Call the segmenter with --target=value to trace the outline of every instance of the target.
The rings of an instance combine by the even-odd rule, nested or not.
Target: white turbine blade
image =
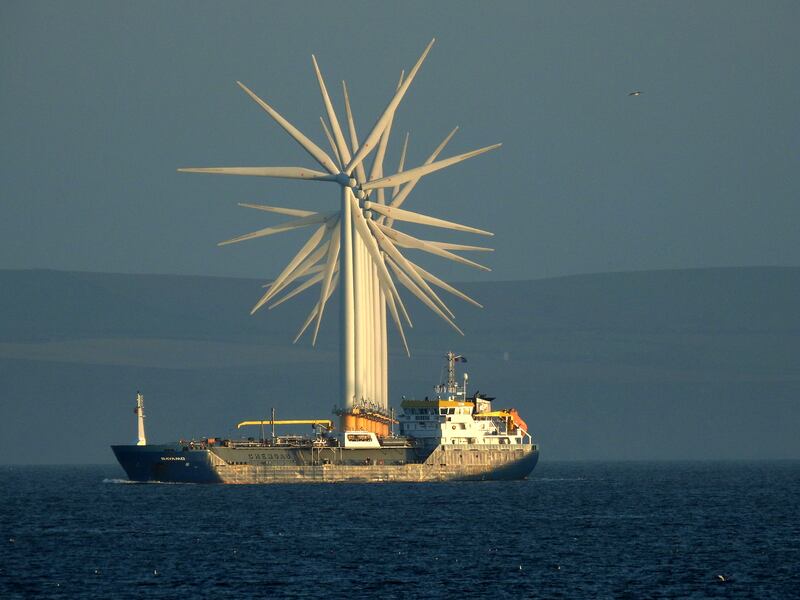
[[[399,162],[398,172],[402,172],[404,169],[406,153],[410,134],[409,132],[406,132],[404,143]],[[378,197],[380,202],[383,203],[385,202],[383,191],[381,188],[378,192]],[[398,88],[402,83],[404,75],[402,71],[398,84]],[[397,193],[399,189],[399,186],[394,188],[393,194]],[[381,170],[380,176],[383,177],[383,170]],[[381,220],[385,219],[381,216]]]
[[[373,149],[386,126],[389,120],[393,117],[394,113],[435,41],[434,38],[428,45],[412,69],[399,88],[368,136],[355,155],[346,167],[345,171],[348,175],[351,174],[356,165],[360,163]]]
[[[409,181],[398,194],[394,194],[392,199],[391,206],[399,208],[402,205],[421,178],[421,177]],[[424,165],[428,165],[432,163],[446,146],[460,127],[457,126],[451,131],[425,161]],[[392,220],[388,218],[387,223],[390,227],[392,224]],[[402,172],[401,168],[398,172]]]
[[[394,272],[400,282],[415,296],[436,314],[450,325],[463,336],[465,334],[451,321],[449,317],[442,312],[430,299],[392,259],[387,257],[387,262]]]
[[[286,295],[269,306],[267,310],[271,310],[276,307],[299,294],[315,284],[321,281],[323,277],[323,272],[318,272],[315,276],[311,277]]]
[[[363,204],[365,209],[372,210],[392,219],[443,228],[474,233],[487,236],[493,236],[493,233],[483,230],[432,217],[403,209],[381,205],[368,201]]]
[[[384,291],[384,294],[389,296],[399,307],[405,321],[409,326],[413,328],[413,324],[410,318],[410,316],[395,286],[390,289],[381,282],[381,286]],[[388,269],[386,269],[387,277],[390,277]]]
[[[337,264],[340,248],[340,242],[341,228],[337,227],[333,232],[329,249],[321,286],[318,312],[311,346],[315,346],[316,341],[323,315],[329,289],[331,285],[331,280]]]
[[[438,161],[379,179],[362,184],[362,189],[366,190],[384,187],[382,188],[390,187],[413,180],[445,168],[500,147],[503,144],[496,144]]]
[[[421,240],[429,244],[444,250],[470,251],[489,252],[494,252],[493,248],[469,245],[458,244],[452,243],[429,240]]]
[[[397,308],[398,304],[408,325],[413,328],[413,325],[386,266],[375,239],[370,233],[363,217],[359,210],[358,214],[354,213],[357,234],[361,237],[376,266],[379,282],[390,313],[400,336],[407,355],[411,356],[409,348]]]
[[[354,216],[353,220],[356,226],[357,233],[364,242],[368,252],[377,266],[377,272],[381,282],[387,290],[388,294],[394,297],[402,303],[396,288],[382,258],[378,245],[374,237],[370,232],[365,219],[361,213],[353,211]],[[411,324],[408,314],[403,306],[406,320]]]
[[[319,308],[319,303],[317,303],[312,309],[297,335],[293,341],[295,345],[306,330],[316,315]],[[338,278],[333,280],[333,283],[330,290],[328,294],[328,299],[332,295],[337,286],[338,282]]]
[[[446,312],[450,317],[454,318],[454,314],[450,310],[438,296],[413,268],[394,245],[383,233],[380,229],[378,224],[370,220],[368,224],[376,238],[380,246],[405,272],[413,280],[415,287],[419,288]]]
[[[411,180],[407,183],[399,193],[394,192],[391,206],[399,208],[402,205],[422,177]],[[429,165],[434,161],[449,142],[453,135],[458,131],[459,127],[457,125],[445,138],[426,160],[424,165]],[[382,216],[378,222],[385,223],[388,227],[393,227],[393,219]],[[402,172],[401,168],[398,172]],[[398,190],[396,185],[395,190]]]
[[[321,257],[325,254],[331,241],[327,240],[312,252],[286,277],[281,281],[276,280],[269,285],[264,287],[268,289],[269,297],[273,297],[279,292],[286,288],[300,278],[311,275],[322,270],[321,268],[317,268],[317,263]]]
[[[238,203],[238,206],[269,212],[298,217],[305,217],[317,214],[317,212],[298,209],[278,207],[257,204],[243,203]]]
[[[327,139],[332,150],[340,166],[343,166],[342,161],[335,144],[329,129],[323,117],[320,115],[320,121]]]
[[[380,246],[406,273],[414,282],[416,286],[420,288],[438,304],[450,317],[455,318],[454,314],[450,310],[438,296],[413,268],[409,262],[396,247],[393,242],[386,237],[382,232],[379,225],[373,221],[369,221],[369,225],[377,239]]]
[[[423,278],[444,290],[479,308],[483,308],[483,305],[482,305],[459,290],[417,265],[408,261],[412,266]]]
[[[398,303],[409,326],[414,327],[391,277],[387,269],[374,236],[370,232],[366,221],[353,198],[353,221],[356,227],[356,234],[361,237],[375,265],[380,285],[391,315],[399,333],[407,355],[411,355],[398,312]]]
[[[324,264],[319,264],[310,267],[301,274],[296,276],[293,280],[312,275],[318,273],[324,269]],[[274,279],[262,285],[262,289],[268,289],[274,284]]]
[[[218,246],[223,246],[247,240],[271,235],[324,222],[338,214],[338,212],[330,213],[317,213],[278,225],[266,228],[218,243]]]
[[[383,164],[394,118],[394,113],[388,119],[381,135],[377,151],[375,156],[370,174],[370,179],[375,179],[383,176]],[[379,203],[384,204],[384,198],[382,190],[378,190]],[[402,86],[403,76],[402,73],[396,89],[398,89]]]
[[[339,169],[327,154],[275,110],[260,98],[245,85],[238,81],[237,84],[242,89],[257,103],[294,139],[324,168],[331,174],[337,174]]]
[[[459,129],[459,126],[455,126],[451,131],[443,140],[431,154],[425,162],[426,165],[432,163],[435,159],[441,152],[446,146],[455,134]]]
[[[409,139],[410,133],[406,132],[405,138],[398,166],[397,172],[400,173],[404,170],[405,161]],[[397,196],[401,187],[398,185],[393,188],[392,197],[393,201]],[[408,184],[411,185],[413,182]]]
[[[448,323],[452,328],[463,336],[463,331],[446,315],[442,312],[436,304],[421,290],[417,286],[408,276],[392,259],[387,257],[387,262],[393,270],[402,284],[435,313]]]
[[[402,310],[405,318],[409,325],[413,327],[409,316],[387,269],[385,265],[375,237],[371,234],[365,218],[353,200],[353,222],[355,223],[357,234],[362,238],[369,253],[376,265],[379,278],[384,288],[387,296],[392,296],[396,299]]]
[[[379,178],[383,176],[383,161],[385,157],[386,148],[388,144],[388,140],[391,134],[392,120],[390,120],[383,132],[374,159],[370,179]],[[377,190],[377,201],[381,204],[385,204],[385,197],[384,190],[381,188]]]
[[[273,177],[277,178],[311,180],[318,181],[335,181],[335,177],[318,171],[301,167],[191,167],[187,168],[178,168],[178,172],[253,176]]]
[[[306,245],[300,250],[293,260],[289,263],[275,280],[268,286],[264,286],[267,290],[260,300],[258,306],[251,311],[251,314],[266,303],[270,299],[301,277],[311,274],[310,272],[314,269],[315,264],[327,249],[329,242],[327,241],[308,254]],[[308,240],[307,245],[311,244],[317,234],[316,233]]]
[[[353,152],[357,152],[360,145],[357,134],[351,108],[347,86],[345,81],[342,81],[343,93],[345,102],[346,114],[348,122],[348,126],[352,148]],[[366,181],[366,174],[364,168],[363,163],[359,163],[356,168],[356,172],[358,181],[362,182]]]
[[[342,160],[342,164],[347,164],[350,160],[351,155],[345,140],[323,78],[315,57],[312,53],[312,61],[329,122],[330,122],[333,135],[339,155]]]
[[[411,355],[410,351],[401,322],[398,315],[394,296],[390,293],[386,293],[386,289],[382,288],[384,291],[384,297],[388,306],[394,322],[400,336],[407,355],[410,357]]]
[[[328,231],[319,245],[287,276],[279,288],[285,288],[298,278],[308,275],[310,270],[315,267],[320,260],[327,252],[330,246],[330,240],[326,239],[330,230],[328,226]],[[278,288],[271,293],[277,294]],[[274,282],[271,287],[277,287]]]
[[[321,225],[308,240],[275,280],[269,289],[254,307],[251,311],[251,315],[253,314],[281,289],[281,285],[284,281],[320,242],[327,228],[326,225]]]
[[[304,282],[293,290],[272,304],[268,306],[268,310],[271,310],[276,307],[311,287],[322,279],[323,275],[322,273],[318,273],[318,274]]]
[[[376,223],[377,227],[390,238],[394,241],[406,247],[417,249],[475,268],[489,272],[492,270],[485,266],[430,244],[427,242],[391,228],[387,226]]]
[[[310,312],[307,317],[297,334],[294,340],[293,339],[293,344],[296,344],[308,327],[316,315],[318,309],[318,305],[315,305]]]

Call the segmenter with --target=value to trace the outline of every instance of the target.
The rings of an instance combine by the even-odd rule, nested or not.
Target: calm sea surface
[[[666,597],[777,598],[800,597],[800,462],[706,463],[543,463],[529,481],[504,483],[253,486],[129,484],[116,466],[68,467],[0,467],[0,599],[13,598],[323,598],[547,598]]]

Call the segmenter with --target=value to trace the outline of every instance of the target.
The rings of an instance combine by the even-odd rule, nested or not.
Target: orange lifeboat
[[[515,426],[520,429],[526,433],[528,432],[528,427],[525,421],[522,419],[517,410],[512,408],[508,411]]]

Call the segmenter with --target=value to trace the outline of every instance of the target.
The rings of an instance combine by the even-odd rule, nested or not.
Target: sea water
[[[653,598],[660,597],[779,598],[800,597],[800,462],[552,463],[543,460],[528,481],[431,484],[329,484],[253,486],[127,483],[118,466],[64,467],[0,466],[0,598],[370,598]]]

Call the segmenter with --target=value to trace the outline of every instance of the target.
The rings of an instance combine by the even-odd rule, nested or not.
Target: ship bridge
[[[404,400],[401,405],[402,412],[399,417],[400,433],[422,440],[426,444],[466,445],[479,444],[495,444],[499,445],[532,443],[526,427],[521,419],[515,419],[516,411],[500,410],[475,413],[475,401],[444,399],[438,398],[431,400]]]

